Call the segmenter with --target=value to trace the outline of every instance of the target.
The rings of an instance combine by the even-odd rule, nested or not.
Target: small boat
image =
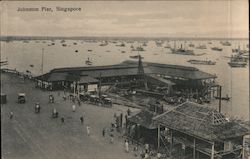
[[[74,41],[73,45],[77,45],[76,41],[75,43]]]
[[[75,50],[76,53],[78,53],[78,50]]]
[[[108,44],[108,42],[106,41],[102,43],[98,46],[107,46]]]
[[[91,48],[90,50],[89,48],[88,52],[92,52]]]
[[[217,63],[215,61],[207,60],[188,60],[190,61],[186,61],[192,64],[205,65],[214,65]]]
[[[245,60],[248,60],[240,55],[233,55],[235,56],[232,55],[229,62],[227,63],[232,67],[245,67],[247,65],[247,61]]]
[[[195,48],[197,49],[207,49],[206,45],[200,45]]]
[[[92,65],[92,61],[90,61],[89,57],[85,62],[86,65]]]
[[[142,47],[140,46],[135,49],[132,49],[132,51],[144,51],[146,50]]]
[[[66,47],[68,45],[66,44],[62,44],[63,47]]]
[[[133,55],[129,56],[130,58],[135,59],[139,59],[140,55],[136,55],[132,56]],[[145,58],[141,56],[141,59]]]
[[[187,55],[195,55],[193,50],[187,50],[183,48],[182,48],[182,44],[181,47],[181,48],[177,49],[173,48],[175,49],[171,49],[172,53],[174,54]]]
[[[208,44],[212,44],[212,42],[208,42]]]
[[[212,47],[211,49],[215,51],[222,51],[224,49],[216,47]]]
[[[231,46],[231,43],[227,41],[223,42],[219,42],[224,46]]]
[[[190,42],[189,47],[195,47],[195,45],[191,43]]]
[[[115,45],[121,47],[125,47],[125,45],[126,44],[122,43],[119,45]]]
[[[121,53],[126,53],[126,51],[121,51]]]
[[[34,67],[34,65],[32,64],[30,64],[30,67]]]
[[[146,41],[145,43],[144,41],[143,46],[147,46]]]
[[[55,43],[51,43],[51,45],[55,45]]]

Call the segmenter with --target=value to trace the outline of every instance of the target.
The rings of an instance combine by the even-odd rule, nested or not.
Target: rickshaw
[[[50,94],[49,97],[49,101],[50,103],[54,103],[54,96]]]
[[[19,104],[24,103],[26,102],[25,95],[26,97],[25,93],[19,93],[18,96],[18,103],[21,103]]]

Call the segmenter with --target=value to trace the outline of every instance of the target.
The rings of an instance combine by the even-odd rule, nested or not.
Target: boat
[[[146,41],[145,43],[144,41],[143,46],[147,46]]]
[[[135,59],[139,59],[140,55],[133,55],[135,56],[132,55],[128,57],[131,57],[129,58]],[[141,59],[145,58],[141,56]]]
[[[212,44],[211,40],[209,43],[208,41],[208,44]]]
[[[227,41],[223,42],[219,42],[224,46],[231,46],[231,43]]]
[[[195,48],[197,49],[207,49],[206,45],[200,45]]]
[[[108,42],[106,41],[102,43],[98,46],[107,46],[108,44]]]
[[[224,49],[216,47],[212,47],[211,49],[215,51],[222,51]]]
[[[91,48],[90,50],[89,48],[88,52],[92,52]]]
[[[75,43],[74,41],[73,45],[77,45],[76,41]]]
[[[191,43],[190,42],[189,47],[195,47],[195,45]]]
[[[242,57],[243,56],[236,54],[238,55],[232,55],[229,62],[227,63],[232,67],[245,67],[247,64],[246,58]]]
[[[192,64],[206,65],[214,65],[217,63],[215,61],[207,60],[188,60],[190,61],[186,61]]]
[[[175,49],[171,49],[172,53],[174,54],[187,55],[195,55],[193,50],[187,50],[183,48],[182,48],[182,44],[181,47],[181,48],[177,49],[173,48]]]
[[[51,43],[51,45],[55,45],[55,43]]]
[[[145,51],[143,47],[140,46],[135,49],[133,47],[132,51]]]
[[[125,47],[125,45],[126,44],[122,43],[119,45],[115,45],[121,47]]]
[[[85,62],[86,65],[92,65],[92,61],[90,61],[89,57]]]
[[[121,53],[126,53],[126,51],[121,51]]]
[[[62,46],[66,47],[68,45],[66,44],[62,44]]]

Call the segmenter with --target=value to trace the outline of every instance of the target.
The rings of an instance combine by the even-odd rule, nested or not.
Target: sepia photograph
[[[117,0],[89,1],[0,1],[0,28],[1,126],[1,159],[8,159],[250,159],[249,45],[249,0],[171,0],[149,1]]]

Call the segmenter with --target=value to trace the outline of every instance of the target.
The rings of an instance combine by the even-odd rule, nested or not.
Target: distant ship
[[[211,49],[215,51],[222,51],[224,49],[216,47],[212,47]]]
[[[144,41],[143,46],[147,46],[146,41],[145,43]]]
[[[197,49],[207,49],[206,45],[200,45],[195,48]]]
[[[195,45],[191,43],[190,42],[189,47],[195,47]]]
[[[232,55],[229,62],[227,63],[232,67],[245,67],[247,64],[246,58],[243,57],[239,55],[233,55],[235,56]]]
[[[231,46],[231,43],[227,41],[223,42],[219,42],[224,46]]]
[[[215,65],[216,63],[216,62],[209,60],[188,60],[190,61],[186,61],[192,64],[206,65]]]
[[[101,42],[100,46],[107,46],[108,44],[108,42],[106,41],[102,43]]]
[[[195,55],[193,50],[187,50],[183,48],[182,48],[182,44],[181,47],[181,48],[177,49],[173,48],[175,49],[171,49],[172,53],[174,54],[187,55]]]
[[[144,51],[146,50],[142,47],[140,46],[135,49],[133,47],[132,51]]]
[[[63,47],[66,47],[68,45],[66,44],[62,44]]]

